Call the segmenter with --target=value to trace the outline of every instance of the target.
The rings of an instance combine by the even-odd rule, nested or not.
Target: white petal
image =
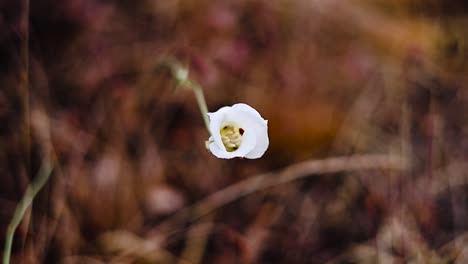
[[[263,119],[260,114],[259,114],[257,110],[256,110],[250,106],[246,104],[242,103],[237,103],[239,104],[234,104],[232,107],[232,111],[242,111],[250,113],[252,115],[262,119],[263,121]]]
[[[211,134],[210,141],[214,141],[214,142],[221,150],[225,150],[224,144],[222,143],[221,136],[219,132],[223,123],[225,119],[225,113],[226,113],[232,108],[227,106],[221,108],[217,111],[213,113],[208,113],[209,119],[210,119],[210,123],[209,125]],[[210,150],[211,148],[211,143],[210,145]]]
[[[227,152],[224,146],[223,146],[222,150],[215,142],[211,142],[209,145],[209,149],[211,153],[215,156],[219,158],[228,159],[233,158],[233,156],[229,153],[231,152]]]
[[[256,144],[255,148],[253,148],[251,152],[250,152],[244,157],[251,159],[256,159],[261,157],[265,153],[268,148],[269,144],[268,131],[267,123],[264,123],[264,124],[256,126],[255,130],[257,135],[256,140]]]
[[[252,112],[248,110],[240,108],[231,108],[231,110],[227,112],[225,118],[231,122],[232,122],[243,128],[245,131],[259,122],[261,123],[263,119],[261,117],[257,116],[255,112]]]

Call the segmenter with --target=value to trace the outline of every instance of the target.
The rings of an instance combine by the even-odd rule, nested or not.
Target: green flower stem
[[[177,87],[182,87],[190,89],[194,92],[199,108],[207,130],[209,135],[211,135],[210,131],[208,115],[208,110],[206,102],[204,96],[203,90],[200,84],[193,80],[189,79],[189,70],[185,67],[180,64],[175,58],[171,57],[163,58],[163,64],[169,66],[172,72],[173,76],[178,83]]]
[[[201,113],[207,130],[210,135],[210,130],[208,115],[208,111],[206,102],[204,96],[203,90],[201,86],[197,83],[191,80],[187,79],[185,83],[181,84],[184,85],[188,88],[192,89],[194,93]]]
[[[23,197],[19,202],[17,206],[12,219],[8,227],[6,234],[6,238],[3,259],[3,264],[9,264],[10,262],[14,233],[21,222],[27,210],[32,203],[34,199],[37,194],[44,186],[47,182],[51,174],[53,167],[48,161],[44,161],[36,178],[28,187]]]

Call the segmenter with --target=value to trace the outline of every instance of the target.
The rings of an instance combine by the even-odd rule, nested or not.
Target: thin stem
[[[44,161],[36,178],[28,187],[23,197],[19,202],[17,206],[12,219],[7,229],[5,245],[3,259],[3,264],[9,264],[10,262],[12,245],[13,243],[14,234],[18,226],[21,222],[27,210],[32,203],[34,199],[37,194],[44,186],[47,182],[50,176],[53,169],[52,165],[48,162]]]
[[[210,131],[208,115],[208,110],[203,91],[202,87],[197,83],[193,81],[188,79],[185,83],[182,84],[193,90],[199,107],[201,113],[207,130],[210,135]]]
[[[198,105],[208,133],[211,135],[210,131],[208,115],[208,110],[206,102],[204,96],[203,90],[201,85],[195,81],[189,78],[189,70],[185,67],[180,64],[175,58],[169,56],[163,59],[162,60],[162,64],[168,66],[171,70],[174,78],[177,82],[179,87],[183,87],[191,89],[194,92]]]

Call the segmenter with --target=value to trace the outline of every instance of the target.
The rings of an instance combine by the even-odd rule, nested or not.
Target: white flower
[[[219,158],[228,159],[239,157],[243,157],[251,159],[256,159],[261,157],[267,149],[269,144],[267,121],[263,119],[259,113],[253,108],[245,104],[240,103],[232,106],[223,107],[213,113],[208,113],[210,121],[209,127],[211,134],[207,146],[214,156]]]

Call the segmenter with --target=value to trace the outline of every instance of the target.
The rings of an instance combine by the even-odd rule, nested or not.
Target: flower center
[[[228,152],[232,152],[238,149],[240,146],[244,132],[245,132],[243,128],[241,128],[231,125],[225,125],[222,129],[221,127],[220,133],[223,144]]]

